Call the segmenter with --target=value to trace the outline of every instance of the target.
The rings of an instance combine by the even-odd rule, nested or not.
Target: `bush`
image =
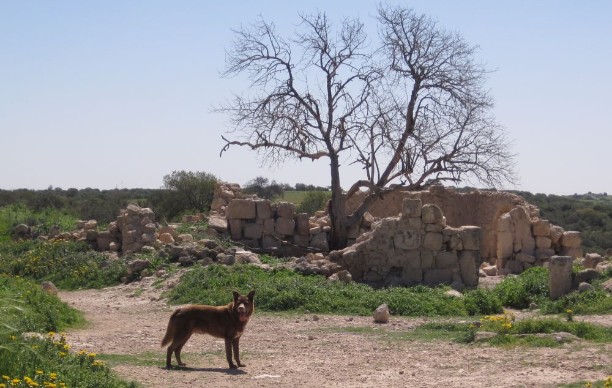
[[[467,291],[464,295],[464,302],[466,310],[469,315],[478,315],[497,314],[503,312],[502,304],[497,294],[489,290],[479,289]]]
[[[354,283],[346,284],[327,281],[324,277],[316,275],[305,276],[283,268],[266,271],[249,265],[235,265],[230,267],[219,265],[212,265],[205,267],[197,267],[185,274],[179,284],[169,294],[170,303],[182,304],[193,303],[215,305],[223,305],[231,302],[231,290],[236,290],[244,294],[253,288],[257,291],[256,298],[257,309],[264,311],[288,311],[318,313],[370,315],[379,305],[386,303],[394,315],[411,316],[467,316],[468,312],[463,299],[447,296],[445,287],[433,288],[421,286],[407,288],[397,287],[382,289],[375,289],[363,284]],[[483,314],[496,308],[496,299],[482,290],[467,298],[471,304],[470,311],[474,314]]]
[[[12,275],[25,277],[39,281],[44,280],[52,281],[57,287],[65,289],[90,288],[98,288],[119,283],[121,278],[126,275],[126,266],[124,260],[111,260],[102,253],[91,250],[86,244],[79,242],[47,242],[35,240],[15,242],[0,244],[0,271]]]
[[[298,205],[297,210],[298,213],[309,213],[307,214],[312,215],[317,211],[326,209],[328,201],[331,199],[331,192],[325,191],[309,191],[304,197],[301,203]]]
[[[549,296],[548,281],[548,269],[541,267],[531,267],[518,276],[507,278],[495,287],[494,291],[503,306],[520,309],[528,308],[532,302],[537,302]]]

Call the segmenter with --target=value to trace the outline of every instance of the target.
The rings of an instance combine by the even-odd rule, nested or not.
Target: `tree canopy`
[[[283,37],[277,32],[274,23],[261,20],[235,31],[235,39],[227,54],[226,77],[245,73],[252,82],[248,92],[238,95],[219,110],[229,114],[233,127],[223,138],[226,142],[222,152],[233,146],[245,146],[257,151],[266,163],[275,164],[287,158],[312,159],[328,158],[330,163],[332,238],[332,248],[341,248],[346,244],[346,228],[359,220],[376,198],[392,190],[418,190],[434,184],[477,181],[493,188],[514,180],[513,159],[502,127],[497,124],[492,113],[493,101],[485,87],[488,71],[474,59],[478,48],[470,45],[457,33],[444,31],[435,20],[403,7],[379,6],[377,14],[379,38],[370,44],[362,21],[345,18],[336,27],[323,12],[313,15],[300,15],[300,23],[292,37]],[[347,193],[342,190],[340,168],[346,162],[362,166],[364,178],[352,183]],[[352,214],[346,214],[346,200],[355,193],[368,188],[368,194],[360,207]]]

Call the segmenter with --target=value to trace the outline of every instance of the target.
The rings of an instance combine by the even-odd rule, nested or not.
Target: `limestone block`
[[[449,239],[448,244],[449,249],[452,250],[460,251],[464,249],[463,243],[459,234],[452,234]]]
[[[421,267],[421,256],[419,251],[413,250],[412,251],[408,251],[404,253],[403,252],[402,259],[401,265],[402,264],[404,268],[416,269],[420,269]]]
[[[144,225],[142,229],[144,233],[155,233],[156,229],[156,225],[153,223],[148,223]]]
[[[393,246],[397,249],[410,250],[419,248],[421,244],[421,236],[418,229],[402,229],[397,231],[397,232],[393,238]]]
[[[432,269],[424,271],[424,283],[427,285],[433,286],[441,284],[450,284],[452,281],[452,271],[449,269]]]
[[[164,233],[168,233],[169,234],[175,239],[178,235],[178,231],[177,233],[176,228],[168,225],[167,226],[163,226],[159,228],[158,232],[160,235]],[[225,228],[227,228],[227,222],[225,218],[219,217],[214,217],[217,218],[221,218],[225,224]],[[211,222],[209,218],[209,226],[211,226]]]
[[[310,235],[314,235],[318,234],[322,231],[322,227],[318,225],[317,226],[311,227],[309,231],[309,233]]]
[[[404,198],[402,202],[402,218],[420,218],[422,213],[422,203],[420,199]]]
[[[424,250],[437,251],[441,250],[443,241],[443,235],[440,233],[433,233],[429,232],[431,233],[426,233],[423,239],[423,242],[422,247]]]
[[[506,213],[501,215],[497,222],[497,231],[500,232],[508,232],[512,233],[513,231],[513,226],[512,219],[509,213]]]
[[[193,242],[194,240],[193,236],[190,234],[180,234],[177,239],[179,241],[184,243]]]
[[[438,224],[425,224],[425,231],[428,232],[438,232],[438,233],[442,232],[444,228],[442,225]]]
[[[562,296],[567,294],[571,291],[572,281],[572,266],[573,258],[569,256],[554,256],[550,258],[548,269],[549,267],[549,288],[550,298],[554,300]]]
[[[296,218],[297,229],[296,231],[297,235],[304,236],[308,236],[309,234],[309,215],[306,213],[301,213],[296,215],[295,220]],[[357,227],[359,226],[356,223]],[[355,238],[357,237],[356,235]]]
[[[513,209],[509,212],[512,218],[514,229],[514,238],[515,252],[520,251],[527,254],[533,255],[535,250],[535,240],[532,234],[530,221],[524,207],[518,206]]]
[[[267,219],[272,218],[272,214],[270,201],[268,200],[257,200],[255,201],[256,207],[256,215],[257,219]]]
[[[86,222],[85,222],[83,226],[83,229],[88,230],[95,230],[97,227],[97,221],[95,220],[90,220]]]
[[[262,237],[263,229],[263,225],[255,223],[245,223],[243,230],[243,236],[245,239],[249,239],[254,240],[259,239]]]
[[[535,263],[536,259],[536,257],[534,256],[522,253],[519,253],[515,255],[515,260],[517,260],[524,263]]]
[[[473,251],[465,250],[460,253],[459,261],[459,265],[461,277],[462,282],[465,286],[470,288],[478,286],[479,277],[478,272],[480,265],[480,251]]]
[[[300,235],[295,235],[293,238],[295,245],[302,247],[308,247],[310,240],[310,238],[307,234],[306,236]]]
[[[458,263],[458,257],[456,252],[452,251],[442,251],[437,254],[435,261],[437,268],[453,268],[457,267]]]
[[[550,237],[552,241],[553,244],[557,244],[560,240],[564,232],[564,230],[561,226],[552,225],[550,228]]]
[[[444,225],[444,219],[442,211],[437,205],[433,204],[425,204],[422,208],[422,218],[423,222],[427,224],[431,224]]]
[[[271,218],[263,220],[263,233],[266,234],[272,234],[274,233],[275,225],[275,220]]]
[[[539,237],[549,237],[550,235],[550,222],[547,220],[536,220],[532,225],[532,227],[533,235]]]
[[[552,240],[548,237],[537,236],[535,239],[536,239],[536,249],[540,249],[542,248],[546,249],[551,247],[552,245]]]
[[[421,268],[425,270],[434,268],[435,258],[435,254],[431,251],[422,251],[420,252],[421,260]]]
[[[175,242],[175,240],[173,236],[169,233],[163,233],[159,234],[159,239],[162,243],[167,244],[174,244]]]
[[[555,255],[555,250],[553,249],[547,248],[549,249],[543,248],[537,248],[535,251],[535,255],[536,259],[541,260],[546,260]]]
[[[243,221],[239,219],[229,219],[228,221],[231,237],[234,240],[238,240],[242,239],[242,233]]]
[[[104,231],[99,233],[98,232],[97,243],[98,249],[102,251],[105,251],[110,249],[110,243],[114,241],[114,239],[110,231]]]
[[[293,219],[293,218],[295,214],[295,204],[287,202],[281,202],[277,204],[277,215],[280,217],[288,218]]]
[[[481,234],[481,228],[476,226],[463,226],[460,228],[460,235],[463,245],[463,249],[470,250],[481,250],[481,242],[482,238]]]
[[[581,239],[581,232],[575,231],[565,231],[561,237],[560,242],[562,247],[567,248],[579,248],[581,244],[582,240]]]
[[[227,210],[227,219],[256,219],[256,204],[254,200],[248,199],[233,199],[229,204]]]
[[[601,255],[600,255],[596,253],[589,253],[584,256],[584,260],[582,261],[582,265],[586,268],[596,268],[599,263],[605,260],[604,259]]]
[[[320,233],[313,236],[310,241],[310,246],[314,248],[318,249],[322,251],[329,251],[329,244],[327,238],[327,233],[323,232],[320,232]]]
[[[208,223],[209,227],[218,232],[223,234],[227,232],[228,226],[227,218],[219,216],[214,215],[216,216],[210,216],[209,219]],[[170,234],[175,238],[178,236],[178,233],[175,231],[174,230],[174,234],[170,232],[166,232]],[[160,232],[161,234],[161,229]]]
[[[294,234],[295,226],[295,220],[292,218],[279,217],[276,221],[275,228],[275,232],[282,235],[289,236],[293,235]]]

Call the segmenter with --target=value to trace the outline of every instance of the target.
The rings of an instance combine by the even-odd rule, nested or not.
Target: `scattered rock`
[[[58,294],[58,290],[56,286],[50,281],[43,281],[41,284],[42,289],[49,294],[57,296]]]
[[[388,323],[390,315],[390,312],[387,304],[383,304],[376,308],[376,309],[373,314],[374,321],[377,323]]]

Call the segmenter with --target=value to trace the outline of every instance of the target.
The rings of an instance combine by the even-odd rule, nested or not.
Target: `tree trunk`
[[[330,250],[335,250],[344,248],[347,244],[347,221],[346,214],[345,195],[342,191],[340,183],[339,166],[338,157],[333,155],[330,159],[331,182],[332,196],[331,203],[328,210],[331,223]]]

